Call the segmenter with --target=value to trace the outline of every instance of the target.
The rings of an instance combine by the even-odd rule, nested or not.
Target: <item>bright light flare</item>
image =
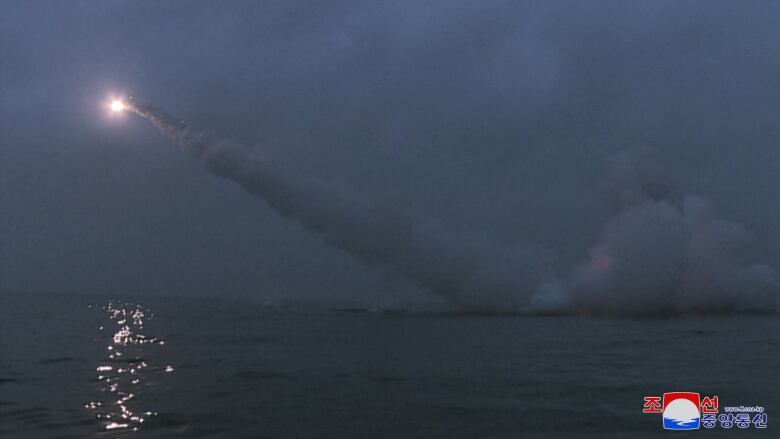
[[[126,107],[125,103],[123,101],[119,100],[113,100],[110,105],[110,109],[114,112],[119,112],[123,111]]]

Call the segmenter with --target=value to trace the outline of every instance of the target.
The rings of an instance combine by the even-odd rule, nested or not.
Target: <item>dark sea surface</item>
[[[0,438],[156,438],[179,437],[357,438],[690,437],[780,437],[780,319],[776,316],[731,316],[664,319],[617,319],[476,315],[450,313],[331,309],[323,305],[266,305],[250,301],[192,298],[101,298],[76,295],[0,295]],[[683,433],[662,431],[661,414],[642,414],[643,397],[672,391],[694,391],[719,396],[720,406],[761,405],[768,414],[768,427]]]

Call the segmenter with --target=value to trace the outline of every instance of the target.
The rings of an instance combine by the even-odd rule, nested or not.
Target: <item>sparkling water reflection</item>
[[[779,407],[780,321],[776,316],[703,316],[669,319],[604,319],[473,315],[408,311],[334,310],[304,304],[279,306],[225,299],[143,298],[143,302],[115,300],[109,309],[106,299],[68,294],[0,296],[0,438],[62,439],[271,438],[447,438],[656,438],[662,429],[661,418],[641,414],[642,397],[673,389],[699,390],[719,395],[722,401],[754,402],[770,409]],[[707,438],[734,436],[733,429],[707,432]],[[133,315],[138,308],[144,315],[135,326]]]
[[[158,337],[148,336],[142,333],[145,319],[150,319],[154,317],[150,310],[134,303],[110,301],[102,308],[106,313],[110,323],[99,327],[101,334],[100,340],[104,340],[106,335],[112,331],[110,342],[106,348],[107,356],[99,361],[95,368],[103,399],[86,403],[85,408],[93,410],[103,429],[131,432],[137,431],[149,417],[157,416],[156,412],[147,406],[144,400],[139,397],[143,392],[145,382],[157,374],[164,374],[173,371],[173,366],[149,364],[145,358],[159,357],[159,352],[149,356],[151,349],[162,349],[164,341]]]

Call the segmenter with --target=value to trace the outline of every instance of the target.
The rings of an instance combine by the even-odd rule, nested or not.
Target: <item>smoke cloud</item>
[[[713,312],[766,312],[776,310],[780,289],[776,273],[771,267],[750,262],[748,248],[753,235],[739,224],[719,219],[709,200],[695,196],[674,197],[671,183],[653,150],[645,148],[616,154],[607,160],[610,171],[603,187],[606,201],[612,212],[586,259],[562,280],[553,276],[554,252],[530,246],[510,246],[486,236],[463,236],[438,223],[381,200],[369,200],[320,180],[291,174],[258,151],[231,140],[217,138],[191,128],[158,108],[131,103],[129,109],[150,121],[189,154],[204,161],[210,172],[241,184],[247,191],[260,197],[283,216],[295,220],[309,230],[320,234],[328,244],[341,249],[368,265],[380,267],[412,281],[469,311],[528,311],[533,313],[634,314],[702,313]]]
[[[249,192],[260,197],[283,216],[295,220],[309,230],[320,234],[328,244],[347,252],[367,265],[381,267],[445,298],[464,310],[493,312],[516,310],[526,305],[530,296],[541,282],[552,277],[553,253],[540,248],[510,246],[485,236],[462,236],[427,218],[413,215],[401,207],[378,201],[370,202],[353,193],[325,182],[299,175],[291,175],[270,159],[262,156],[255,150],[232,140],[215,138],[207,133],[189,128],[183,122],[152,106],[130,103],[128,109],[152,122],[162,132],[193,157],[203,160],[211,173],[238,182]]]
[[[620,153],[607,159],[610,171],[604,186],[605,197],[614,214],[604,225],[597,243],[591,246],[587,260],[573,270],[566,280],[543,284],[531,299],[532,310],[544,313],[572,312],[590,314],[661,314],[727,312],[767,312],[775,310],[780,290],[776,273],[771,267],[750,261],[748,249],[753,235],[741,225],[718,218],[712,204],[702,197],[689,194],[676,203],[671,185],[653,150],[644,148]]]

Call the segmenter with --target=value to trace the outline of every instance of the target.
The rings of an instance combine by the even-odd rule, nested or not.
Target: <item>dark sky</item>
[[[104,105],[110,95],[133,94],[139,101],[154,102],[195,125],[255,146],[303,175],[334,181],[381,203],[399,203],[466,233],[487,233],[504,242],[537,244],[556,251],[560,271],[583,258],[607,216],[599,192],[604,156],[639,145],[656,148],[680,192],[700,194],[714,201],[723,217],[740,221],[755,233],[754,249],[759,259],[780,267],[780,3],[695,1],[468,2],[450,1],[349,2],[233,1],[100,2],[4,1],[0,30],[0,290],[29,290],[343,298],[413,297],[413,287],[325,245],[321,238],[286,220],[234,184],[210,175],[139,117],[108,118]]]

